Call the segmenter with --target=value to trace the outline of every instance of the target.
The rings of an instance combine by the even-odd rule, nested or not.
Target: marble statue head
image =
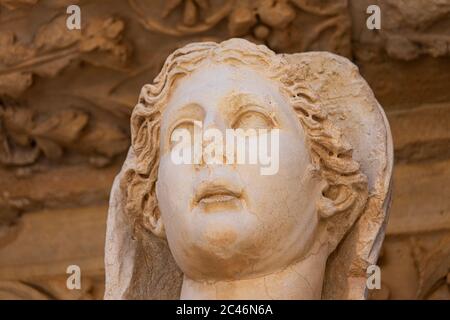
[[[288,55],[276,54],[266,47],[240,39],[233,39],[220,43],[194,43],[177,50],[169,56],[154,83],[143,87],[131,119],[132,144],[125,164],[114,185],[111,198],[106,249],[107,298],[241,298],[363,298],[365,294],[364,268],[375,262],[383,236],[392,166],[392,148],[389,128],[383,112],[355,66],[344,58],[321,52]],[[252,129],[277,130],[277,171],[268,175],[261,174],[261,164],[247,163],[174,163],[172,156],[174,131],[181,129],[193,133],[198,125],[224,133],[228,129]],[[265,296],[257,293],[262,282],[269,291]]]

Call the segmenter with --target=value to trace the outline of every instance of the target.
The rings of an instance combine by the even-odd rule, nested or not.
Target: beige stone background
[[[151,81],[159,70],[165,57],[176,48],[190,42],[208,40],[220,41],[235,36],[266,44],[277,52],[293,52],[325,50],[344,55],[357,64],[385,110],[391,125],[395,147],[394,194],[385,241],[380,259],[382,289],[370,291],[371,299],[450,299],[450,0],[256,0],[252,1],[208,0],[0,0],[0,298],[53,299],[101,299],[104,288],[103,252],[107,206],[111,184],[122,163],[129,144],[129,117],[142,85]],[[69,31],[66,27],[66,8],[70,3],[81,6],[82,31]],[[66,287],[66,267],[79,264],[82,272],[82,289],[70,291]],[[366,7],[375,3],[381,7],[382,30],[368,30]]]

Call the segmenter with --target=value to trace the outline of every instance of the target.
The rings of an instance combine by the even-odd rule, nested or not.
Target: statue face
[[[315,235],[319,221],[316,212],[316,204],[323,186],[313,171],[303,129],[287,98],[282,94],[279,83],[269,79],[252,69],[224,64],[205,63],[193,73],[179,80],[173,88],[161,120],[160,159],[156,192],[160,211],[170,249],[177,263],[185,274],[193,279],[240,279],[268,273],[287,266],[306,255]],[[260,164],[176,164],[171,157],[172,144],[171,139],[172,132],[181,127],[193,132],[194,121],[201,122],[203,130],[214,128],[221,131],[225,138],[225,130],[234,128],[251,129],[279,129],[279,170],[273,175],[261,175]]]

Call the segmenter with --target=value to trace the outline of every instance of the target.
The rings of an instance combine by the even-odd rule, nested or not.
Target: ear
[[[160,238],[166,238],[164,225],[163,224],[158,208],[156,208],[152,213],[148,213],[144,212],[143,219],[143,224],[146,229],[150,231],[156,236]]]
[[[156,181],[155,186],[156,193],[153,193],[145,196],[144,199],[143,223],[144,227],[155,235],[160,238],[166,238],[165,230],[162,218],[157,204],[158,192],[158,181]]]
[[[164,228],[164,224],[158,206],[158,183],[156,183],[156,193],[148,194],[144,197],[145,205],[144,203],[143,219],[142,221],[145,228],[153,233],[157,237],[165,239],[166,237],[166,233]]]
[[[343,185],[337,186],[330,186],[325,182],[319,201],[317,203],[317,211],[320,217],[325,219],[334,216],[335,214],[343,212],[350,209],[354,205],[357,195],[355,192],[348,187]]]
[[[360,165],[359,169],[367,179],[365,191],[362,184],[351,189],[335,185],[324,185],[321,196],[317,203],[318,211],[323,221],[323,236],[330,240],[329,233],[335,233],[334,242],[329,244],[330,250],[334,250],[327,262],[322,298],[327,299],[360,299],[365,297],[366,292],[365,277],[359,276],[365,274],[367,265],[376,264],[387,220],[387,211],[390,201],[391,180],[393,164],[393,149],[390,129],[385,115],[369,86],[360,75],[356,66],[347,59],[326,52],[310,52],[284,56],[288,63],[297,74],[296,78],[313,87],[321,105],[325,109],[332,124],[337,127],[352,147],[352,158]],[[360,216],[347,216],[361,210]],[[350,179],[346,174],[341,178]]]

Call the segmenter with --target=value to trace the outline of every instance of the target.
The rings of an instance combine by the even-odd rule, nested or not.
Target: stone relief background
[[[129,144],[129,118],[142,85],[151,81],[170,52],[188,42],[210,40],[219,41],[232,37],[242,37],[267,45],[278,52],[325,50],[346,56],[357,64],[385,110],[390,121],[395,147],[394,194],[385,241],[380,259],[382,290],[371,290],[370,299],[450,299],[450,0],[147,0],[0,0],[0,298],[53,299],[102,299],[104,287],[103,254],[108,200],[113,178],[120,168]],[[66,7],[77,3],[81,8],[83,29],[70,31],[66,27]],[[366,28],[366,8],[371,4],[378,4],[382,11],[382,29],[373,31]],[[82,269],[82,289],[69,291],[66,287],[66,268],[74,263]]]

